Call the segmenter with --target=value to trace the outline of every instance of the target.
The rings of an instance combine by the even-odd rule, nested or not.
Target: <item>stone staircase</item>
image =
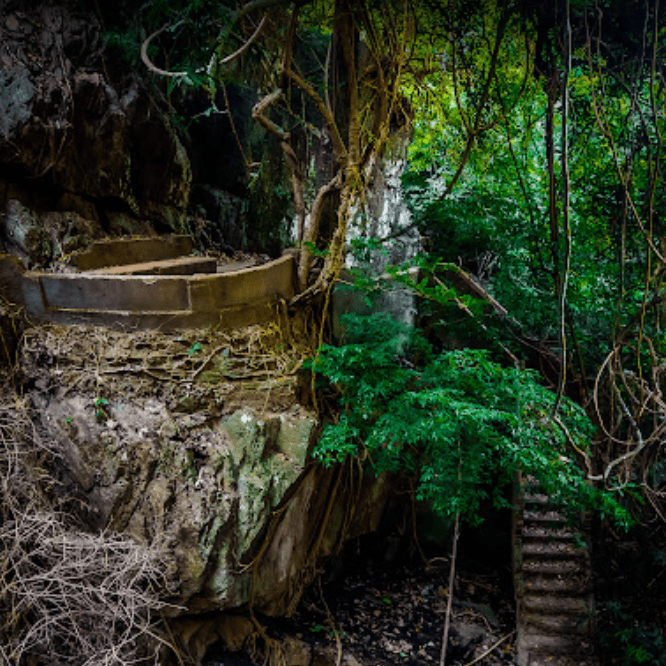
[[[562,514],[552,508],[550,501],[530,479],[519,478],[516,484],[515,498],[516,510],[513,529],[514,573],[517,613],[517,635],[516,650],[518,666],[599,666],[594,639],[594,606],[589,551],[584,542],[584,529],[572,528]]]

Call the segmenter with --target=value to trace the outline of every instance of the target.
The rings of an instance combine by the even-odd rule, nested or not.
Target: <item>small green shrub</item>
[[[94,402],[94,405],[96,409],[95,413],[96,419],[100,422],[107,420],[108,416],[105,409],[108,405],[108,400],[99,396]]]

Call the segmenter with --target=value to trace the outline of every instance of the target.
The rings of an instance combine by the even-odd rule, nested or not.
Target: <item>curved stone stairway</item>
[[[516,484],[513,538],[514,558],[514,573],[517,613],[517,638],[516,649],[518,666],[598,666],[594,640],[594,605],[589,552],[583,538],[583,531],[568,526],[563,515],[552,508],[548,499],[531,480],[519,479]]]

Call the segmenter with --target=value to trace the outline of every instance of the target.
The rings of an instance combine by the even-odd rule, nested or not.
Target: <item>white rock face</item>
[[[346,313],[368,314],[372,309],[384,311],[401,321],[412,326],[416,324],[417,306],[414,291],[397,283],[385,273],[387,266],[411,261],[421,250],[420,234],[417,229],[409,229],[412,222],[410,212],[404,200],[401,179],[406,163],[406,159],[394,159],[383,163],[374,169],[374,175],[368,192],[367,219],[357,217],[356,222],[349,227],[348,242],[351,246],[357,239],[370,239],[379,240],[395,237],[383,244],[381,249],[370,252],[369,262],[359,263],[350,252],[347,257],[347,268],[352,269],[362,269],[375,279],[381,290],[381,294],[372,308],[365,303],[363,294],[344,285],[337,286],[333,295],[333,326],[335,336],[339,339],[344,332],[339,318]],[[418,270],[413,269],[409,274],[413,282],[418,280]],[[353,281],[351,275],[343,276],[345,282]]]

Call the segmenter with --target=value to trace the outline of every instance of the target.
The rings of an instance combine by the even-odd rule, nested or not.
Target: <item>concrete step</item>
[[[592,640],[584,637],[577,636],[549,635],[535,630],[531,631],[525,630],[519,638],[522,648],[529,651],[531,657],[530,666],[534,663],[534,655],[538,655],[555,657],[561,655],[575,655],[583,657],[592,657],[594,654],[594,646]]]
[[[190,275],[204,273],[216,273],[217,266],[215,258],[205,257],[186,256],[176,258],[99,268],[88,272],[88,274],[105,275]]]
[[[562,526],[552,527],[548,525],[540,524],[534,524],[525,522],[522,531],[522,539],[537,539],[550,540],[554,539],[568,542],[572,541],[578,536],[574,530],[567,526]]]
[[[561,595],[581,596],[589,594],[592,588],[591,579],[582,572],[568,573],[550,572],[550,576],[542,573],[533,572],[529,575],[524,577],[524,586],[525,592],[538,593],[551,593]]]
[[[523,626],[528,630],[541,633],[547,635],[560,635],[571,636],[575,635],[588,636],[590,632],[590,624],[589,619],[584,616],[577,617],[566,614],[545,616],[540,614],[531,614],[526,612],[523,617]]]
[[[574,614],[583,615],[588,614],[591,609],[588,597],[559,596],[554,594],[547,594],[525,593],[522,600],[525,611],[531,614],[539,613],[545,616],[550,615]]]
[[[555,510],[540,510],[534,509],[530,510],[526,509],[523,514],[523,519],[525,523],[534,523],[560,525],[558,524],[566,523],[566,519],[563,514]]]
[[[558,559],[583,559],[587,557],[588,553],[587,549],[583,548],[579,548],[572,542],[553,541],[543,540],[527,540],[522,546],[523,562],[532,559],[549,559],[553,560]]]
[[[523,500],[526,506],[533,506],[546,507],[552,505],[552,499],[547,495],[542,493],[536,492],[528,492],[526,491],[523,496]]]
[[[554,576],[576,576],[588,573],[588,569],[585,558],[563,559],[550,560],[546,559],[535,558],[527,560],[523,559],[521,569],[522,572],[525,577],[535,575]]]
[[[577,657],[560,656],[556,657],[548,656],[537,656],[530,658],[529,666],[599,666],[598,660],[594,657]]]
[[[73,252],[70,257],[71,263],[80,271],[88,271],[105,267],[135,264],[175,258],[188,255],[192,252],[193,246],[192,241],[188,236],[175,236],[147,237],[142,238],[132,237],[125,237],[99,240],[94,242],[86,249]]]

